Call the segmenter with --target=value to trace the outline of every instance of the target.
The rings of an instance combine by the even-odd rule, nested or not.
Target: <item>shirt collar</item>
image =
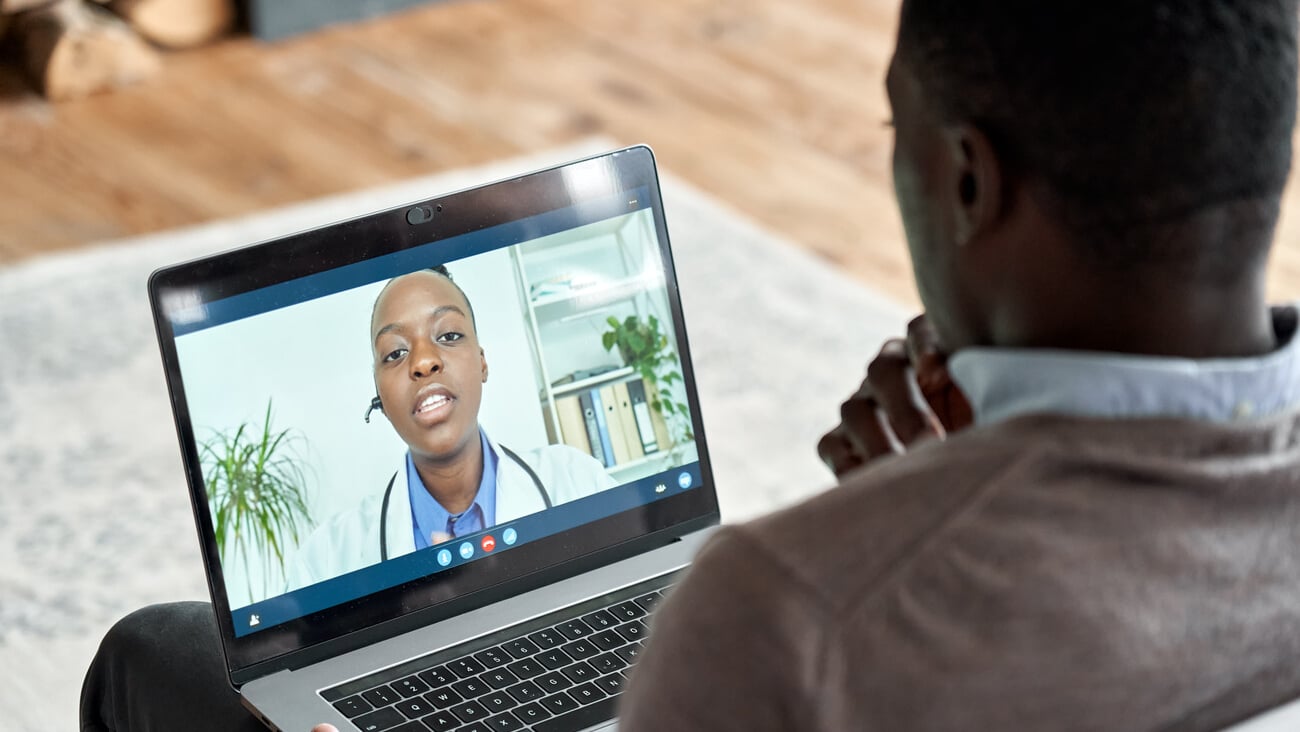
[[[954,355],[948,363],[950,375],[970,402],[976,423],[990,423],[1032,414],[1109,418],[1184,418],[1216,422],[1228,422],[1272,415],[1300,404],[1300,339],[1295,338],[1296,311],[1289,308],[1275,310],[1274,329],[1280,346],[1273,352],[1259,357],[1202,360],[1092,352],[1041,349],[967,348]]]
[[[436,532],[446,532],[449,519],[453,516],[430,494],[415,468],[410,451],[406,455],[407,479],[417,549],[430,547],[430,537]],[[498,457],[481,426],[479,431],[484,457],[483,474],[473,504],[456,517],[472,516],[476,510],[482,519],[478,528],[486,528],[495,525]]]

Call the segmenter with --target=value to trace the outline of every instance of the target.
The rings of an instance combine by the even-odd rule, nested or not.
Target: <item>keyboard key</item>
[[[599,654],[601,649],[594,644],[590,639],[583,638],[571,642],[561,647],[564,652],[574,659],[584,659]]]
[[[487,649],[474,654],[473,658],[483,664],[486,669],[492,669],[505,664],[512,660],[510,656],[500,647]]]
[[[584,729],[613,719],[615,714],[615,698],[610,697],[595,702],[554,718],[535,723],[532,728],[534,732],[571,732]]]
[[[579,683],[597,678],[599,674],[590,664],[583,662],[578,663],[561,669],[562,673],[573,682]]]
[[[622,692],[626,683],[624,677],[618,673],[614,673],[595,680],[595,685],[611,696]]]
[[[448,732],[462,726],[462,722],[451,713],[444,710],[427,716],[419,720],[434,732]]]
[[[386,686],[381,686],[365,691],[361,695],[364,699],[376,708],[385,707],[400,701],[403,697],[395,691]]]
[[[648,613],[652,613],[654,610],[663,599],[663,595],[657,591],[637,598],[633,601],[640,606]]]
[[[489,716],[486,708],[476,701],[471,701],[452,707],[449,711],[462,721],[467,723],[477,721]]]
[[[341,713],[350,718],[356,717],[370,711],[375,707],[359,695],[355,695],[338,701],[332,705]]]
[[[426,726],[420,721],[410,721],[397,727],[387,730],[387,732],[428,732],[430,728]]]
[[[458,728],[455,732],[491,732],[491,729],[487,725],[485,721],[478,721],[467,726]]]
[[[627,601],[609,608],[610,613],[621,621],[634,620],[646,615],[646,611],[633,601]]]
[[[555,627],[558,632],[568,640],[573,640],[590,634],[593,630],[580,620],[576,619],[557,624]]]
[[[463,700],[463,697],[456,691],[449,687],[443,687],[424,695],[424,699],[430,703],[436,709],[445,709]]]
[[[509,694],[503,690],[501,691],[496,691],[479,698],[477,701],[483,705],[491,714],[502,712],[517,706],[518,702]]]
[[[549,712],[554,715],[561,715],[577,709],[579,705],[576,701],[565,693],[559,693],[543,698],[541,701],[542,706]],[[573,729],[581,729],[579,728],[570,728]]]
[[[547,671],[537,660],[530,658],[515,662],[505,667],[521,679],[531,678]]]
[[[534,682],[547,694],[552,694],[556,692],[568,688],[574,684],[559,672],[553,672],[537,678]]]
[[[593,683],[585,683],[568,690],[568,694],[572,695],[575,700],[581,704],[587,704],[606,697],[608,695]]]
[[[554,629],[548,628],[534,633],[528,636],[528,640],[534,643],[541,649],[547,649],[552,648],[564,642],[565,638],[560,633]]]
[[[536,644],[526,639],[519,639],[507,643],[502,646],[513,658],[518,659],[525,658],[534,654],[541,650]]]
[[[434,688],[447,685],[456,680],[456,677],[444,666],[441,666],[421,672],[416,675]]]
[[[634,664],[642,649],[640,643],[633,643],[617,649],[613,652],[629,664]]]
[[[474,676],[486,670],[484,666],[476,660],[472,658],[466,657],[451,662],[446,665],[449,670],[456,675],[457,678],[464,679]]]
[[[488,729],[497,732],[514,732],[517,730],[523,729],[524,725],[512,714],[508,712],[491,717],[485,721],[485,725]]]
[[[613,630],[607,630],[590,637],[589,640],[599,648],[608,651],[626,644],[627,640]]]
[[[484,681],[494,689],[502,689],[518,682],[519,678],[506,669],[495,669],[485,673],[478,678]]]
[[[408,719],[392,707],[388,707],[362,715],[352,720],[353,724],[363,732],[379,732],[403,723]]]
[[[545,693],[536,684],[530,681],[526,681],[510,687],[504,691],[520,703],[533,701],[542,697]]]
[[[485,694],[492,690],[481,679],[475,678],[463,680],[452,684],[451,688],[462,696],[463,699],[471,699]]]
[[[572,659],[560,649],[552,649],[538,654],[535,658],[538,662],[546,668],[552,670],[565,666],[571,663]]]
[[[607,629],[612,627],[618,622],[611,614],[604,610],[599,610],[595,612],[584,616],[580,619],[593,629],[598,631]]]
[[[391,687],[397,691],[405,697],[410,697],[430,691],[431,687],[425,682],[414,676],[410,676],[393,683]]]
[[[540,703],[534,702],[517,708],[513,712],[517,718],[527,724],[531,724],[538,721],[548,718],[552,715]]]
[[[408,719],[416,719],[435,711],[432,705],[420,697],[400,701],[393,707],[403,713]]]
[[[643,622],[635,621],[617,627],[615,631],[629,641],[638,641],[644,638],[646,634],[647,628]]]
[[[589,662],[596,670],[602,673],[611,673],[625,668],[628,664],[622,659],[613,653],[605,653],[590,659]]]

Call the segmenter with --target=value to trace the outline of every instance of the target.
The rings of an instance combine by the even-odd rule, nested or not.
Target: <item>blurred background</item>
[[[746,518],[830,482],[811,449],[879,342],[918,307],[891,185],[889,113],[883,88],[901,0],[254,0],[0,0],[0,417],[0,646],[0,666],[23,663],[24,673],[0,689],[4,729],[61,729],[71,726],[81,676],[99,639],[114,619],[146,602],[204,596],[170,419],[143,300],[146,263],[173,260],[151,249],[130,256],[124,246],[43,268],[43,256],[150,233],[246,217],[329,196],[365,193],[437,173],[464,182],[454,172],[558,150],[650,144],[665,175],[724,204],[721,208],[679,189],[666,211],[675,246],[696,265],[682,291],[702,306],[699,331],[728,337],[691,339],[713,419],[747,428],[720,431],[710,447],[730,482],[722,486],[729,519]],[[1300,298],[1300,195],[1290,186],[1268,281],[1274,299]],[[192,238],[177,258],[248,242],[223,236],[334,219],[329,201],[265,223],[219,228]],[[815,358],[775,364],[758,349],[775,335],[800,341]],[[768,395],[787,388],[797,378],[796,403],[776,410]],[[136,555],[148,559],[149,574],[127,572]],[[446,192],[422,189],[401,201]],[[153,243],[186,242],[184,234]]]
[[[889,177],[888,113],[882,85],[896,27],[899,0],[664,0],[652,4],[588,0],[26,0],[0,0],[4,55],[0,72],[0,264],[78,245],[226,217],[561,145],[592,135],[655,147],[662,166],[903,304],[915,304]],[[1292,190],[1269,285],[1278,299],[1300,296],[1297,197]]]

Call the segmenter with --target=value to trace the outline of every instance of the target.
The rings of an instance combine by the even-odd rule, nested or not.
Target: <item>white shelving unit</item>
[[[648,214],[631,215],[585,228],[580,235],[539,240],[511,250],[516,277],[527,310],[528,328],[542,392],[538,397],[545,408],[551,433],[558,436],[563,434],[556,408],[556,399],[617,383],[642,378],[633,368],[622,365],[617,352],[605,352],[599,336],[609,328],[605,320],[612,315],[622,320],[631,314],[643,319],[653,314],[671,332],[671,319],[662,298],[663,274]],[[669,468],[672,452],[662,451],[608,468],[615,478],[629,478]],[[557,384],[568,375],[605,368],[609,370]]]

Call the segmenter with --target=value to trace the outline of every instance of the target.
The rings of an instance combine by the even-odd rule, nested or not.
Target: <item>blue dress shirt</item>
[[[1259,357],[1196,360],[1179,358],[1040,349],[970,348],[961,350],[949,360],[950,376],[969,400],[976,424],[997,422],[1031,414],[1047,414],[1103,418],[1183,418],[1222,423],[1267,417],[1300,405],[1300,338],[1294,337],[1294,328],[1275,318],[1275,330],[1279,343],[1278,349]]]
[[[458,514],[452,515],[430,494],[415,468],[412,456],[407,452],[407,480],[411,506],[415,545],[417,550],[427,548],[432,545],[431,537],[438,532],[456,537],[480,531],[495,524],[495,518],[498,458],[481,427],[479,431],[484,456],[482,477],[474,500],[470,507]]]

